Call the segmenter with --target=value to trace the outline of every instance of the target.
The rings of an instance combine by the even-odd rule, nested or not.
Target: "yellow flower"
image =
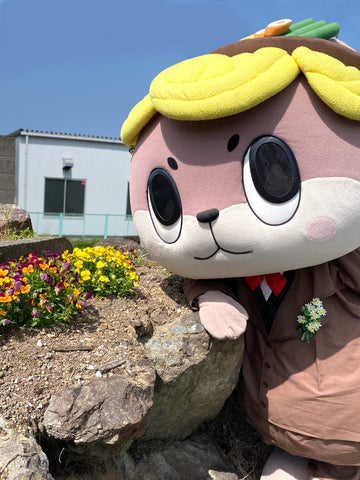
[[[88,270],[83,270],[80,275],[81,275],[81,277],[84,281],[89,280],[91,276],[91,272]]]
[[[47,265],[44,261],[44,263],[40,263],[39,266],[43,271],[49,268],[48,263]]]
[[[48,292],[45,292],[40,294],[40,298],[44,299],[45,297],[46,299],[47,293]]]
[[[103,268],[105,265],[102,261],[98,261],[96,264],[96,267],[99,269]]]
[[[5,315],[8,313],[2,309],[0,309],[0,314],[4,316]]]
[[[80,269],[83,268],[83,262],[82,260],[78,260],[74,263],[75,267],[76,267]]]
[[[53,273],[57,273],[57,267],[50,267],[49,270]]]
[[[109,282],[109,281],[108,277],[107,277],[103,275],[102,274],[99,278],[100,281],[106,283],[104,282]]]
[[[136,280],[137,282],[138,278],[138,277],[135,271],[131,271],[129,274],[129,278],[131,281]]]

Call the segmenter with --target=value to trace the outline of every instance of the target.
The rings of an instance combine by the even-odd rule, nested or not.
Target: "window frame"
[[[43,209],[44,215],[49,216],[57,216],[61,214],[67,217],[83,217],[85,214],[85,195],[86,179],[79,179],[55,177],[44,177],[44,200]],[[63,190],[62,207],[61,211],[47,211],[47,181],[58,181],[63,183]],[[67,193],[67,182],[80,182],[83,187],[83,192],[81,213],[77,212],[67,212],[67,206],[68,202]]]

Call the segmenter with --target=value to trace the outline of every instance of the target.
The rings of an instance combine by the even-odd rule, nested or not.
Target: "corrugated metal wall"
[[[18,204],[29,212],[43,212],[44,206],[45,178],[70,178],[74,180],[86,180],[84,214],[117,215],[126,215],[129,173],[131,160],[127,147],[120,143],[110,143],[68,139],[64,138],[52,138],[21,135],[16,138],[18,143],[17,154],[17,182]],[[37,233],[45,233],[54,234],[54,223],[58,221],[46,215],[41,218],[41,228],[37,219],[38,228],[43,231]],[[69,224],[75,236],[84,231],[79,225],[83,223],[82,219],[72,218]],[[71,158],[74,166],[68,171],[63,170],[63,158]],[[127,225],[126,228],[131,236],[135,233],[134,229]],[[99,234],[102,235],[103,227],[99,225]],[[99,217],[99,224],[104,222]],[[119,236],[127,232],[119,232]]]

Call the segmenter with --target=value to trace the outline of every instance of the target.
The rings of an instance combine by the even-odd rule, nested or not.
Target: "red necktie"
[[[260,275],[245,277],[245,279],[251,290],[255,290],[262,282],[264,278],[275,296],[278,296],[286,285],[286,278],[280,273],[271,273],[273,274]]]

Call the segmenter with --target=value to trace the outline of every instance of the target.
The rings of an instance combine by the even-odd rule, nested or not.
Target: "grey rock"
[[[15,480],[54,480],[49,471],[49,465],[48,460],[45,454],[32,436],[26,436],[16,431],[9,428],[0,416],[0,478]]]
[[[0,263],[10,261],[17,259],[22,255],[26,255],[35,251],[40,254],[44,254],[48,251],[55,252],[63,252],[66,250],[72,251],[73,248],[69,240],[65,237],[33,237],[35,238],[22,239],[10,241],[0,241]]]
[[[198,434],[181,441],[173,441],[169,445],[165,445],[149,452],[141,451],[142,456],[135,468],[134,477],[126,477],[130,480],[209,480],[239,480],[232,466],[207,434]]]
[[[31,216],[24,210],[17,205],[13,204],[0,204],[0,231],[3,231],[9,228],[14,232],[19,233],[24,230],[28,229],[32,230]]]
[[[194,431],[204,421],[215,417],[219,412],[235,387],[238,379],[243,353],[243,337],[236,340],[218,341],[211,339],[200,323],[198,313],[192,313],[183,316],[171,323],[162,325],[156,329],[152,338],[145,343],[145,349],[149,357],[154,363],[157,375],[154,397],[154,404],[149,416],[149,422],[143,437],[144,439],[157,438],[184,438]]]
[[[178,443],[175,451],[171,450],[159,453],[159,457],[151,456],[155,463],[169,463],[171,455],[179,455],[184,464],[193,465],[187,458],[195,454],[202,466],[195,477],[150,476],[142,468],[146,459],[135,467],[130,461],[125,462],[126,453],[135,439],[140,444],[166,439],[179,440],[194,432],[201,423],[216,416],[235,387],[238,379],[243,353],[243,339],[220,341],[211,339],[200,323],[198,314],[191,313],[180,317],[171,323],[157,325],[151,338],[144,341],[144,354],[138,363],[140,375],[133,380],[116,375],[100,378],[80,387],[64,390],[53,395],[44,416],[43,424],[47,434],[55,441],[65,442],[74,464],[94,465],[88,474],[84,467],[80,477],[72,477],[77,480],[112,478],[123,480],[173,478],[231,480],[233,472],[222,464],[217,469],[213,450],[215,447],[202,437],[189,443]],[[209,461],[203,459],[210,447]],[[176,453],[179,446],[182,453]]]
[[[64,390],[53,395],[44,416],[44,426],[48,434],[55,438],[71,442],[75,445],[93,447],[92,454],[102,456],[106,453],[110,454],[119,453],[127,448],[134,438],[141,436],[144,432],[147,422],[149,411],[153,403],[153,393],[155,378],[155,372],[149,361],[144,358],[142,364],[143,373],[142,378],[135,383],[116,375],[105,378],[100,378],[78,388]]]

